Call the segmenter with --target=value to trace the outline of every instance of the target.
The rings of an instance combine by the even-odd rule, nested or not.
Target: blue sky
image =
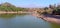
[[[51,4],[56,4],[60,3],[60,0],[0,0],[0,3],[8,2],[16,6],[21,7],[26,7],[31,8],[34,7],[32,8],[37,7],[43,7],[47,6]]]

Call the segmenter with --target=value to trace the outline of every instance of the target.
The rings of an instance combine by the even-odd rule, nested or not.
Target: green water
[[[0,14],[0,28],[60,28],[60,25],[56,24],[50,23],[41,19],[28,14]]]

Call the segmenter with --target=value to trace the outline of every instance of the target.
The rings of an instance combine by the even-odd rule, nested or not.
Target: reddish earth
[[[60,24],[60,15],[48,15],[50,14],[42,15],[36,14],[32,14],[32,15],[40,18],[44,20],[49,22],[56,23]]]

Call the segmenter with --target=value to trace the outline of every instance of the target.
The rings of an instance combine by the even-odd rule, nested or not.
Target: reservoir
[[[0,14],[0,28],[60,28],[60,25],[51,23],[43,20],[44,19],[38,18],[29,14]]]

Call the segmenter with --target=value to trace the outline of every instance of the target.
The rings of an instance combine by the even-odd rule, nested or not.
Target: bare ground
[[[56,23],[60,24],[60,15],[48,15],[50,14],[42,15],[36,14],[32,14],[32,15],[40,18],[44,20],[49,22]]]

